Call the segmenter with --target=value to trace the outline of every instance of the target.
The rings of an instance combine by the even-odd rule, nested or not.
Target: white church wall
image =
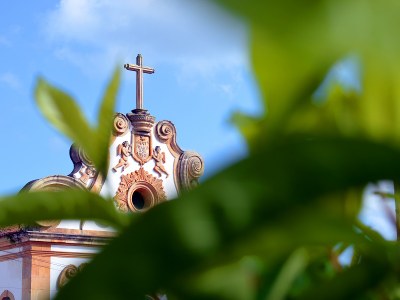
[[[116,230],[108,226],[104,225],[99,222],[91,221],[85,221],[82,228],[83,228],[83,230],[103,231],[110,232],[115,232]]]
[[[8,290],[14,295],[15,299],[22,299],[22,258],[17,258],[10,260],[0,262],[0,295],[4,290]],[[8,255],[9,253],[18,252],[19,248],[17,249],[13,249],[5,251],[0,251],[0,257],[4,255]]]
[[[98,231],[111,232],[115,232],[115,230],[114,229],[110,227],[94,221],[84,221],[82,225],[80,220],[62,220],[58,226],[56,228],[61,229],[65,229],[86,230]]]
[[[78,220],[61,220],[61,221],[57,227],[55,228],[66,229],[75,229],[79,230],[80,228],[80,221]]]
[[[55,296],[58,290],[57,282],[61,272],[66,267],[71,264],[77,267],[83,263],[89,262],[90,258],[76,257],[61,257],[53,256],[50,261],[51,265],[50,276],[50,297],[52,300]],[[54,251],[66,252],[75,253],[97,253],[100,249],[96,247],[72,246],[53,245],[51,248],[53,252]]]

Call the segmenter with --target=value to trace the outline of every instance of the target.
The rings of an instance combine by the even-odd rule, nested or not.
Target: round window
[[[132,195],[132,203],[134,207],[138,210],[140,210],[144,208],[145,206],[145,199],[143,195],[138,191],[135,191]]]
[[[131,209],[133,211],[142,211],[146,210],[154,205],[157,198],[156,193],[157,192],[153,191],[151,186],[148,186],[144,184],[139,184],[137,185],[132,187],[132,188],[128,196],[129,196],[128,201],[128,205]]]

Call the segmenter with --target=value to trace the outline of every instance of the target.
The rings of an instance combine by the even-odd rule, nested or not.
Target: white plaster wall
[[[79,230],[80,228],[80,221],[78,220],[62,220],[58,226],[55,228],[70,229],[75,229]]]
[[[65,267],[71,264],[78,266],[83,263],[87,262],[91,259],[87,258],[81,258],[67,257],[69,258],[53,256],[55,257],[51,257],[50,283],[50,298],[53,299],[58,291],[57,286],[57,280],[60,274]],[[76,253],[80,252],[81,253],[97,253],[99,250],[99,248],[95,247],[69,246],[54,245],[51,247],[52,251],[58,251]]]
[[[93,221],[85,221],[83,224],[82,229],[80,227],[80,221],[78,220],[62,220],[58,226],[55,228],[66,229],[86,230],[104,231],[107,232],[112,232],[116,231],[113,228],[109,227],[97,222]]]
[[[76,253],[96,253],[101,249],[98,247],[80,246],[72,246],[56,245],[52,245],[51,248],[52,251],[58,251]]]
[[[16,299],[22,299],[22,257],[17,259],[0,262],[0,294],[5,290],[12,292]],[[9,254],[1,250],[0,255]],[[7,250],[7,252],[17,252],[18,250],[17,248],[15,251],[11,250]]]

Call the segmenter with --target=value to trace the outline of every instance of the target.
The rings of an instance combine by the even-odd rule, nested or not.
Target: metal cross
[[[144,67],[142,64],[142,55],[138,53],[136,60],[136,65],[128,64],[124,64],[124,68],[130,71],[135,71],[136,73],[136,109],[143,109],[143,73],[152,74],[156,71],[152,68],[148,67]]]

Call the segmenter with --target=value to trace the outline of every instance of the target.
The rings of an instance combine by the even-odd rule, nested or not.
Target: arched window
[[[0,299],[3,300],[15,300],[15,298],[13,294],[8,290],[4,290],[0,296]]]

